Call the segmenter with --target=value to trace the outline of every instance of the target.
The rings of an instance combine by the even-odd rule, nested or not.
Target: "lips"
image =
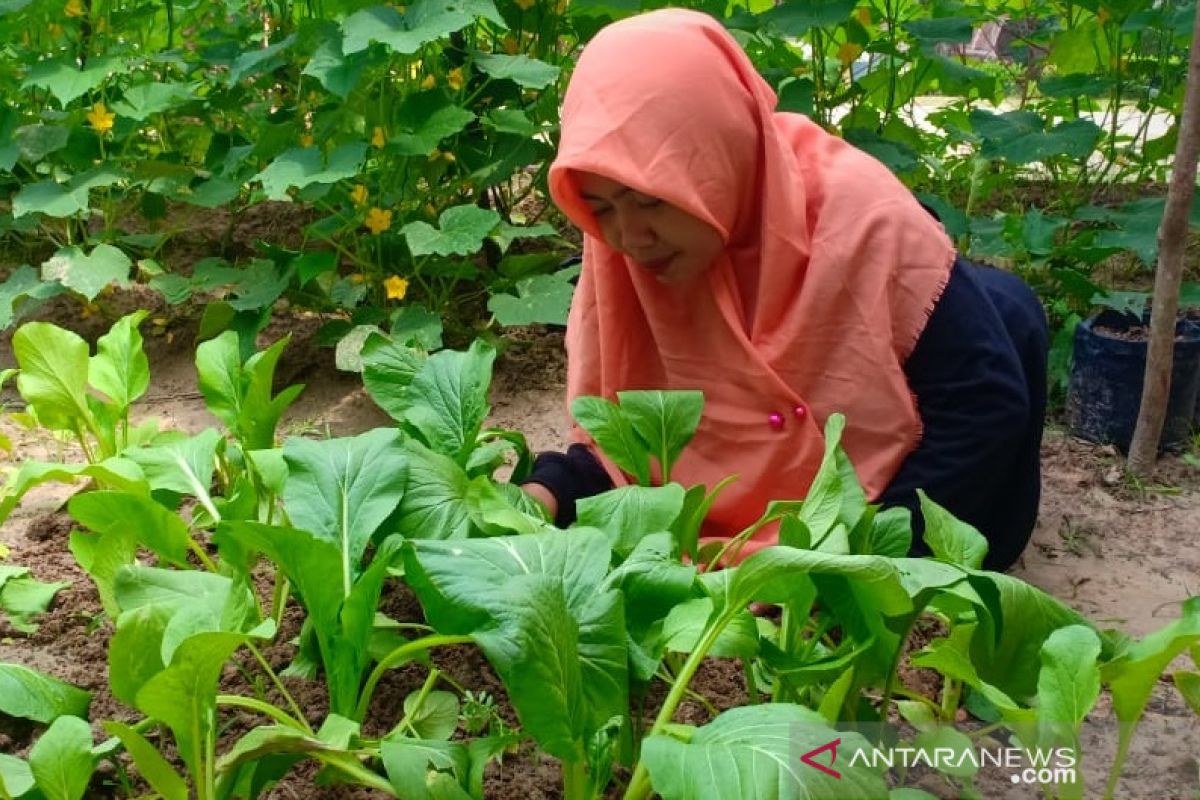
[[[662,273],[669,267],[676,255],[672,254],[661,258],[650,260],[638,260],[639,265],[652,272],[658,273]]]

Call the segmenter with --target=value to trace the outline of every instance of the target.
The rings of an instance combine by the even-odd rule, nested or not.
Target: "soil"
[[[1200,593],[1200,549],[1195,546],[1200,523],[1200,468],[1180,457],[1165,457],[1152,481],[1134,484],[1123,477],[1120,457],[1113,449],[1082,443],[1051,426],[1043,450],[1044,493],[1040,519],[1031,544],[1012,573],[1058,597],[1105,626],[1139,637],[1169,622],[1183,599]],[[70,581],[32,636],[22,636],[0,622],[0,662],[24,663],[95,692],[91,718],[133,720],[137,715],[108,694],[105,655],[110,625],[103,617],[96,592],[65,547],[72,523],[59,509],[75,487],[50,484],[32,491],[0,530],[0,542],[11,548],[10,562],[29,566],[37,579]],[[278,369],[282,382],[308,385],[281,425],[284,434],[346,435],[391,423],[364,392],[358,376],[334,369],[332,350],[316,346],[311,337],[321,322],[311,315],[287,314],[264,333],[264,342],[290,331],[293,337]],[[492,423],[524,431],[534,449],[562,448],[567,436],[561,331],[534,328],[514,332],[497,361],[492,400]],[[1196,773],[1200,723],[1168,682],[1156,688],[1116,795],[1123,798],[1194,798],[1200,786]],[[147,338],[153,384],[137,408],[141,418],[158,417],[163,425],[194,432],[218,424],[202,406],[192,362],[195,319],[173,317]],[[527,747],[489,767],[484,791],[489,799],[561,797],[559,766]],[[517,724],[502,687],[478,651],[463,647],[439,653],[436,665],[464,686],[493,695],[507,724]],[[1084,734],[1089,795],[1098,795],[1116,744],[1110,704],[1103,697]],[[391,671],[380,685],[365,724],[367,733],[381,733],[391,724],[404,697],[421,686],[426,671],[413,667]],[[746,690],[739,664],[714,660],[706,665],[692,685],[719,710],[745,702]],[[271,791],[271,798],[360,798],[380,796],[365,789],[315,786],[313,766],[301,765]],[[12,462],[27,458],[72,458],[70,448],[4,419],[0,430],[13,440]],[[47,305],[39,316],[68,324],[94,340],[113,319],[79,319],[76,307],[63,303]],[[1033,787],[1014,787],[1006,775],[984,772],[975,784],[985,798],[1037,797]],[[319,721],[327,707],[321,685],[286,679],[311,720]],[[37,733],[30,724],[0,721],[0,752],[22,752]],[[420,608],[399,584],[388,588],[384,610],[397,619],[420,620]],[[905,667],[902,676],[909,688],[935,698],[942,687],[937,674]],[[293,614],[266,657],[277,667],[287,663],[299,618]],[[960,792],[936,774],[911,776],[938,797],[958,797]],[[141,305],[154,307],[153,295],[112,297],[112,316]],[[710,714],[701,703],[689,701],[680,710],[678,720],[702,724]],[[253,691],[244,674],[231,665],[224,676],[228,691]],[[231,715],[223,742],[248,729],[257,720]],[[0,367],[14,364],[7,338],[0,342]],[[96,783],[94,797],[114,797],[112,790]],[[662,695],[652,691],[646,707],[649,714]],[[3,397],[11,411],[18,399],[9,389]]]

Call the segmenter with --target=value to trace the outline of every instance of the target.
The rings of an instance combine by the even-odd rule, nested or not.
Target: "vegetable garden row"
[[[19,419],[79,448],[77,461],[20,463],[0,493],[0,521],[38,484],[77,480],[85,488],[69,500],[71,554],[96,585],[109,631],[108,686],[136,720],[89,720],[90,693],[24,666],[0,663],[0,714],[36,722],[36,741],[21,755],[0,753],[0,798],[78,799],[96,788],[96,766],[109,760],[137,776],[127,794],[206,799],[260,796],[300,761],[317,761],[321,777],[402,798],[482,798],[487,764],[522,746],[560,761],[564,798],[922,798],[903,773],[853,758],[883,745],[965,754],[995,740],[1030,749],[1066,748],[1095,773],[1079,730],[1104,690],[1121,725],[1117,756],[1098,787],[1074,779],[1043,787],[1048,797],[1117,796],[1126,755],[1153,689],[1175,660],[1175,689],[1200,714],[1200,599],[1184,603],[1177,619],[1139,641],[1099,628],[1058,600],[1012,576],[982,571],[983,537],[926,500],[928,559],[907,558],[912,535],[908,512],[870,506],[839,443],[841,418],[827,421],[825,462],[807,498],[771,504],[754,526],[721,548],[701,547],[698,532],[720,486],[632,485],[580,502],[578,523],[562,532],[513,484],[531,465],[522,432],[486,428],[494,347],[442,348],[500,325],[562,322],[572,293],[569,238],[542,199],[561,93],[578,50],[603,23],[641,7],[625,1],[420,0],[406,7],[340,1],[0,0],[0,256],[12,269],[0,287],[0,326],[15,325],[66,293],[90,310],[135,280],[182,309],[203,305],[194,365],[205,404],[222,426],[190,435],[137,420],[150,379],[139,311],[116,320],[95,345],[49,322],[24,322],[11,337],[16,368],[0,374],[25,405]],[[1162,181],[1173,148],[1194,2],[990,3],[822,0],[807,3],[693,4],[725,19],[789,109],[805,112],[885,162],[939,213],[966,253],[1003,260],[1038,287],[1069,349],[1070,325],[1098,301],[1141,310],[1142,296],[1118,293],[1094,272],[1097,264],[1152,265],[1163,198],[1142,188]],[[273,385],[287,339],[260,349],[256,341],[282,299],[327,319],[319,335],[396,424],[341,439],[279,438],[279,420],[302,389]],[[583,397],[571,413],[629,475],[669,474],[704,411],[698,393],[625,392],[617,402]],[[471,722],[480,695],[437,669],[438,652],[478,646],[502,683],[520,726]],[[675,721],[706,658],[738,659],[750,701],[694,726]],[[299,235],[239,252],[228,234],[251,207],[283,200],[308,210]],[[30,631],[55,593],[20,565],[0,560],[0,611],[15,629]],[[417,665],[427,677],[378,733],[362,728],[373,696],[390,670]],[[908,658],[943,677],[938,697],[911,692],[898,677],[912,629],[933,617],[942,632]],[[229,229],[198,262],[174,245],[198,214],[219,212]],[[1003,60],[976,60],[962,50],[982,24],[998,21],[1016,34]],[[263,656],[295,607],[305,617],[285,676]],[[299,678],[323,683],[329,711],[315,720],[288,689]],[[403,583],[421,603],[422,619],[387,619],[380,606]],[[251,662],[261,692],[231,692],[221,676],[234,659]],[[780,542],[735,564],[739,543],[764,525],[778,525]],[[257,725],[231,739],[222,734],[231,714],[252,715]],[[969,797],[977,768],[944,774]],[[754,617],[751,603],[778,606],[776,617]],[[810,758],[836,740],[836,763]],[[644,701],[659,686],[666,696],[646,715]]]
[[[906,558],[912,536],[907,510],[869,506],[839,443],[841,418],[828,420],[826,460],[806,499],[772,504],[743,535],[721,546],[698,546],[698,531],[720,487],[627,486],[581,502],[578,522],[566,532],[553,527],[525,495],[493,472],[515,454],[516,478],[530,461],[520,432],[483,428],[494,353],[487,345],[428,354],[376,333],[364,345],[364,386],[396,424],[351,437],[274,442],[278,418],[301,388],[271,392],[272,375],[285,340],[242,361],[234,331],[199,345],[195,360],[205,404],[225,426],[191,436],[128,424],[129,411],[149,382],[136,313],[119,321],[91,353],[82,338],[46,322],[27,323],[14,336],[19,389],[37,423],[76,437],[91,460],[83,464],[24,463],[18,486],[85,475],[90,488],[69,500],[71,553],[96,584],[112,635],[107,663],[112,694],[144,716],[134,724],[104,720],[109,739],[95,742],[86,719],[90,694],[20,665],[0,665],[0,712],[48,724],[24,759],[0,754],[0,788],[10,797],[80,798],[99,760],[127,758],[150,790],[166,798],[255,797],[302,758],[319,761],[326,774],[403,798],[480,797],[486,763],[525,740],[562,762],[564,796],[911,798],[930,796],[910,787],[889,788],[883,765],[853,765],[853,752],[882,745],[855,731],[902,718],[915,727],[912,740],[888,744],[962,754],[998,737],[1027,748],[1067,748],[1083,762],[1079,729],[1105,686],[1122,732],[1107,789],[1111,797],[1139,719],[1164,669],[1180,653],[1200,657],[1200,599],[1184,603],[1180,618],[1139,641],[1102,631],[1056,599],[1014,577],[979,570],[987,545],[976,531],[924,500],[930,559]],[[572,410],[612,459],[633,474],[647,474],[653,461],[666,476],[699,421],[704,400],[696,393],[630,392],[616,402],[582,397]],[[499,677],[520,720],[519,729],[458,730],[460,703],[476,699],[427,660],[439,649],[467,643],[478,645]],[[696,727],[672,721],[700,664],[711,656],[740,659],[751,701]],[[262,654],[291,603],[306,613],[288,675],[324,681],[330,713],[312,721]],[[375,688],[388,669],[425,663],[429,678],[395,712],[385,735],[366,738],[360,728]],[[922,615],[934,615],[946,629],[910,659],[944,676],[940,697],[905,690],[896,675],[906,640]],[[224,694],[221,669],[239,652],[249,652],[271,693]],[[391,620],[379,613],[380,599],[399,580],[416,592],[424,620]],[[778,523],[781,543],[717,570],[759,526]],[[798,757],[838,738],[839,774],[803,767]],[[249,711],[260,724],[218,750],[222,716]],[[1200,673],[1179,669],[1173,681],[1194,709],[1200,706]],[[641,718],[641,699],[656,680],[669,688],[655,718]],[[991,725],[969,734],[954,724],[961,707]],[[1072,782],[1046,787],[1058,797],[1084,796],[1082,772]],[[751,602],[778,604],[777,622],[752,616]],[[949,774],[969,792],[973,769]],[[274,581],[268,592],[255,581],[263,573]]]

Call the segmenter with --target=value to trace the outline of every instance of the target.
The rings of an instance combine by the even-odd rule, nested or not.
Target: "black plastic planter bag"
[[[1077,325],[1074,341],[1074,356],[1067,407],[1071,434],[1093,442],[1114,444],[1124,453],[1131,441],[1140,405],[1148,345],[1144,336],[1122,338],[1122,332],[1145,327],[1147,323],[1132,316],[1112,311],[1106,311]],[[1200,325],[1182,319],[1177,325],[1170,393],[1165,423],[1159,445],[1161,449],[1178,448],[1185,443],[1190,433],[1200,391]]]

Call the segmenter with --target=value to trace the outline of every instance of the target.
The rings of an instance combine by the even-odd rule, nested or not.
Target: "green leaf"
[[[525,55],[514,55],[475,53],[473,57],[474,65],[493,79],[507,79],[513,81],[523,88],[534,89],[543,89],[555,82],[559,76],[560,68],[556,66]]]
[[[463,464],[474,446],[484,420],[490,409],[486,402],[496,350],[477,339],[466,352],[442,351],[429,357],[414,377],[406,392],[408,404],[404,417],[430,448]]]
[[[969,581],[981,594],[993,592],[999,613],[982,619],[983,630],[972,639],[971,658],[981,678],[1019,701],[1035,697],[1042,645],[1056,629],[1070,625],[1089,625],[1080,614],[1046,593],[1016,578],[993,572],[970,573]]]
[[[343,55],[340,40],[337,36],[322,42],[313,53],[301,74],[316,77],[327,90],[345,100],[358,84],[362,74],[368,63],[368,58],[363,54]]]
[[[50,259],[43,263],[41,270],[43,281],[58,281],[64,286],[82,295],[90,302],[104,289],[114,283],[127,287],[132,261],[119,249],[107,244],[98,244],[89,255],[74,245],[60,249]]]
[[[406,696],[403,705],[405,717],[420,738],[431,740],[448,740],[457,729],[459,710],[458,696],[453,693],[444,691],[432,691],[427,693],[418,707],[417,701],[421,693],[418,689]]]
[[[618,467],[634,476],[637,483],[644,486],[650,484],[650,451],[647,443],[638,437],[629,419],[617,404],[601,397],[579,396],[571,404],[570,411],[575,420],[595,441],[599,447]]]
[[[685,491],[679,484],[673,483],[660,487],[625,486],[577,501],[577,526],[600,528],[606,533],[611,547],[622,558],[628,556],[636,547],[641,539],[649,534],[669,530],[684,507]]]
[[[35,486],[52,481],[70,483],[80,476],[94,478],[99,485],[133,491],[139,491],[147,489],[139,466],[128,459],[112,457],[96,464],[79,463],[71,464],[48,463],[32,461],[23,462],[16,475],[5,488],[0,500],[0,520],[7,518],[25,493]]]
[[[1200,596],[1183,601],[1180,618],[1140,639],[1114,659],[1101,667],[1101,676],[1111,691],[1114,714],[1122,724],[1119,730],[1118,753],[1125,753],[1155,685],[1164,671],[1174,658],[1200,640]]]
[[[488,301],[488,310],[495,315],[498,323],[503,326],[512,326],[538,324],[565,325],[575,285],[555,274],[551,275],[536,275],[519,280],[516,285],[516,294],[493,294]]]
[[[672,608],[664,620],[662,628],[662,639],[666,650],[681,653],[691,653],[700,643],[712,618],[713,604],[711,598],[696,598],[679,604]],[[743,610],[733,617],[706,652],[709,657],[750,659],[757,655],[759,647],[758,633],[754,616],[747,610]]]
[[[140,310],[119,319],[107,333],[97,341],[97,354],[89,360],[88,381],[92,387],[105,394],[116,406],[118,414],[123,415],[133,401],[142,396],[148,388],[150,378],[148,358],[143,351],[143,340],[138,328],[149,312]]]
[[[191,636],[177,648],[169,666],[149,679],[137,693],[136,706],[145,714],[164,723],[173,733],[182,759],[190,771],[194,781],[202,778],[204,766],[204,752],[210,751],[212,738],[215,734],[217,684],[223,667],[232,655],[248,638],[245,634],[222,632],[204,632]]]
[[[617,393],[621,411],[629,421],[637,435],[648,445],[651,455],[658,460],[664,482],[668,482],[671,469],[683,449],[693,436],[699,424],[704,402],[702,391],[653,391],[625,391]]]
[[[757,16],[763,25],[790,37],[800,37],[815,27],[827,27],[846,21],[857,4],[852,0],[812,0],[811,2],[789,3],[775,7]]]
[[[45,322],[31,322],[21,326],[13,336],[12,345],[20,372],[17,378],[17,387],[28,406],[32,407],[41,425],[54,430],[78,431],[96,425],[88,406],[86,395],[89,356],[87,343],[74,333]]]
[[[903,22],[901,26],[923,46],[929,47],[941,43],[965,43],[971,40],[973,33],[972,19],[966,17],[941,17],[937,18],[915,19]]]
[[[17,127],[13,133],[13,139],[20,157],[28,161],[32,164],[36,164],[48,155],[66,147],[70,139],[70,128],[66,126],[37,124]]]
[[[552,754],[578,760],[585,737],[627,710],[628,657],[620,592],[600,591],[610,558],[602,532],[578,529],[569,534],[538,534],[457,541],[416,541],[405,544],[405,573],[426,610],[429,621],[440,632],[473,635],[500,674],[526,729]]]
[[[381,42],[396,53],[407,55],[415,53],[424,45],[449,35],[471,24],[478,17],[482,17],[505,29],[507,25],[491,0],[416,0],[403,15],[390,6],[378,6],[354,12],[341,23],[344,35],[342,48],[344,53],[349,54],[366,49],[372,41]]]
[[[0,790],[6,791],[11,798],[20,798],[35,787],[35,780],[27,762],[21,759],[6,753],[0,753]]]
[[[468,500],[471,483],[463,467],[449,457],[434,452],[415,441],[407,441],[404,446],[409,455],[407,484],[394,521],[395,531],[406,538],[423,539],[458,539],[467,537],[473,529],[471,518],[471,506]]]
[[[138,731],[128,725],[115,721],[104,721],[103,728],[111,735],[119,738],[126,751],[130,755],[139,774],[164,800],[187,800],[189,796],[187,784],[152,744],[147,741]]]
[[[1038,679],[1038,694],[1037,717],[1040,738],[1043,744],[1054,746],[1078,746],[1079,725],[1094,706],[1099,696],[1101,684],[1098,662],[1102,645],[1097,633],[1088,626],[1072,625],[1057,629],[1046,639],[1041,648],[1041,668]]]
[[[725,800],[729,798],[778,798],[782,800],[865,800],[887,796],[887,787],[879,773],[863,764],[849,766],[856,751],[870,751],[871,746],[860,734],[832,729],[816,712],[798,705],[778,703],[732,708],[694,732],[687,742],[660,733],[646,738],[641,759],[648,770],[653,788],[664,800]],[[838,778],[801,760],[802,755],[841,774]]]
[[[6,328],[18,319],[32,311],[44,300],[61,293],[63,289],[58,284],[42,282],[36,270],[28,265],[21,265],[10,274],[7,280],[0,285],[0,329]]]
[[[69,513],[77,522],[99,535],[97,543],[103,542],[96,553],[97,562],[82,564],[96,582],[107,611],[115,616],[116,608],[108,600],[112,599],[112,584],[117,568],[132,563],[137,544],[152,551],[163,561],[182,568],[188,567],[189,537],[187,525],[180,517],[146,496],[123,491],[92,491],[75,495],[68,504]],[[125,545],[117,544],[127,540]]]
[[[55,719],[64,716],[86,717],[91,700],[91,694],[70,684],[20,665],[4,663],[0,665],[0,711],[10,716],[28,719],[48,725]]]
[[[326,159],[322,159],[321,149],[315,147],[290,149],[279,155],[263,170],[250,180],[262,182],[264,194],[270,200],[285,200],[290,187],[301,189],[313,184],[329,184],[355,177],[360,171],[367,149],[366,143],[352,142],[336,147]]]
[[[1086,158],[1094,149],[1103,131],[1095,124],[1087,119],[1076,119],[1061,123],[1048,131],[1044,130],[1046,121],[1042,116],[1030,111],[1013,111],[997,115],[977,108],[970,113],[970,125],[984,139],[980,154],[986,158],[1001,158],[1015,164],[1025,164],[1056,156],[1066,156],[1073,159]]]
[[[380,756],[389,780],[400,795],[408,800],[466,800],[471,796],[461,787],[468,773],[469,756],[467,746],[460,742],[433,741],[396,737],[383,740],[380,744]],[[450,783],[451,787],[444,787],[439,781]]]
[[[93,742],[90,725],[84,720],[76,716],[63,716],[56,719],[29,751],[29,765],[38,787],[48,800],[78,800],[83,797],[91,778],[95,763],[92,753]]]
[[[257,614],[247,588],[226,576],[197,570],[171,570],[134,564],[123,566],[115,572],[114,591],[118,605],[124,613],[146,607],[158,607],[171,613],[158,642],[162,663],[171,661],[178,647],[194,634],[212,631],[239,631]]]
[[[548,238],[557,236],[558,232],[549,223],[540,223],[533,225],[512,225],[502,220],[499,225],[489,237],[499,245],[502,253],[507,251],[515,240],[525,238]],[[581,265],[571,265],[553,274],[561,280],[566,281],[573,280],[581,271]]]
[[[110,71],[121,68],[121,60],[116,58],[94,58],[88,60],[87,66],[81,69],[71,60],[46,60],[40,61],[30,68],[21,86],[24,89],[35,87],[47,89],[56,97],[64,108],[74,100],[104,83]]]
[[[438,229],[422,221],[411,222],[400,230],[405,237],[412,255],[416,257],[433,254],[444,256],[473,254],[480,250],[484,240],[496,226],[500,220],[499,214],[493,210],[481,208],[473,204],[450,207],[440,214]]]
[[[123,455],[141,466],[152,490],[165,490],[196,497],[203,502],[211,502],[209,491],[212,481],[218,444],[222,439],[217,430],[209,428],[192,437],[153,447],[129,448]]]
[[[294,34],[275,42],[266,47],[254,47],[241,53],[230,66],[228,77],[228,82],[231,86],[245,77],[258,74],[270,68],[277,60],[281,61],[285,52],[297,40]]]
[[[208,409],[226,424],[247,450],[265,450],[274,446],[276,429],[280,416],[305,387],[291,386],[272,397],[274,371],[290,337],[285,337],[242,362],[239,336],[236,331],[226,331],[219,336],[199,345],[196,352],[196,363],[200,389]]]
[[[1178,691],[1195,714],[1200,715],[1200,673],[1189,671],[1177,670],[1172,673],[1172,678]]]
[[[31,634],[36,631],[37,625],[32,622],[33,618],[47,610],[58,592],[69,586],[70,582],[42,582],[28,576],[17,576],[0,581],[0,610],[8,615],[10,625],[18,631]]]
[[[389,140],[388,147],[405,156],[426,156],[437,149],[442,140],[459,133],[477,117],[474,113],[450,101],[441,90],[430,90],[412,94],[401,103],[397,113],[398,130]]]
[[[52,180],[25,184],[12,198],[12,215],[18,218],[31,213],[42,213],[49,217],[62,218],[72,217],[87,210],[90,206],[87,187],[71,189]]]
[[[956,518],[947,510],[930,499],[922,490],[917,490],[925,523],[924,539],[936,558],[971,569],[980,569],[988,549],[987,539],[972,526]]]
[[[122,98],[112,103],[112,110],[123,117],[128,117],[140,122],[157,113],[172,110],[191,100],[196,98],[195,90],[199,84],[192,84],[152,81],[127,88],[122,92]]]
[[[424,353],[390,337],[377,332],[367,336],[361,349],[363,382],[365,388],[376,404],[398,422],[403,422],[409,406],[408,391],[413,379],[420,370],[426,359]]]
[[[290,472],[284,490],[284,501],[291,524],[335,545],[338,555],[336,575],[340,578],[343,596],[348,596],[371,537],[396,508],[404,492],[408,459],[400,443],[400,433],[394,429],[378,428],[355,437],[317,441],[300,438],[289,438],[282,450]]]

